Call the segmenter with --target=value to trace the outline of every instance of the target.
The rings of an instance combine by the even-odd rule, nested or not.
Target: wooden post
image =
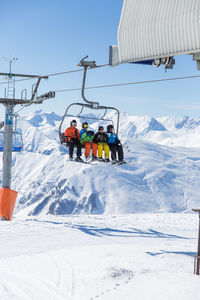
[[[195,255],[194,266],[194,272],[196,275],[200,275],[200,209],[192,209],[193,211],[198,212],[199,216],[199,223],[198,238],[198,244],[197,255]]]

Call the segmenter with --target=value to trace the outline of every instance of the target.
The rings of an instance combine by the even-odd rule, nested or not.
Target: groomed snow
[[[64,300],[113,299],[120,300],[124,299],[147,300],[179,300],[200,299],[200,277],[193,274],[193,263],[197,245],[198,216],[194,214],[134,214],[119,216],[61,216],[14,218],[12,222],[1,222],[0,267],[0,295],[2,300],[24,300],[33,299]]]

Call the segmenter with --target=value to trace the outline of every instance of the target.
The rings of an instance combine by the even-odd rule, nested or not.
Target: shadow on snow
[[[32,221],[44,223],[48,223],[56,225],[63,225],[66,227],[79,230],[85,234],[97,237],[107,236],[112,237],[127,237],[131,238],[135,237],[154,238],[161,238],[168,239],[166,238],[175,239],[192,239],[190,238],[176,235],[164,233],[151,229],[143,230],[135,228],[131,228],[130,230],[123,230],[111,228],[105,227],[107,228],[101,228],[94,226],[82,225],[78,224],[74,224],[66,222],[62,222],[50,221],[47,220],[45,221],[34,219],[28,219],[25,221]],[[161,254],[163,253],[158,253]]]
[[[164,254],[178,254],[185,255],[193,257],[197,254],[195,252],[191,252],[175,251],[170,251],[160,250],[160,252],[145,252],[148,254],[152,256],[156,256]]]

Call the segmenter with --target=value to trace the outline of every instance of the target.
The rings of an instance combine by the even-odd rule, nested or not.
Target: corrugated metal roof
[[[177,55],[182,54],[200,52],[200,0],[124,0],[118,32],[118,49],[114,48],[115,54],[115,62],[117,54],[119,63],[131,62]]]

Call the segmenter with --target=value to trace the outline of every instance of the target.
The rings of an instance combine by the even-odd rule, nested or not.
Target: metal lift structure
[[[80,61],[77,66],[83,67],[84,69],[83,77],[81,94],[83,99],[85,103],[73,103],[69,105],[66,109],[65,113],[62,118],[59,128],[59,133],[60,143],[65,145],[66,141],[64,137],[64,131],[62,127],[65,119],[70,117],[81,119],[104,121],[112,123],[115,129],[117,134],[118,134],[119,126],[119,122],[120,114],[119,110],[114,107],[100,105],[99,102],[89,101],[91,100],[86,99],[85,94],[85,88],[86,76],[88,68],[92,69],[97,68],[98,68],[95,61],[88,61],[84,60],[89,57],[87,56],[80,60]],[[84,116],[83,113],[84,108],[88,108],[92,110],[99,110],[103,111],[103,113],[101,117],[96,117]],[[107,119],[106,116],[108,111],[111,111],[109,110],[115,111],[117,114],[117,121],[115,122],[111,119]],[[70,114],[69,111],[72,107],[80,107],[80,109],[79,113],[75,114]]]
[[[17,105],[22,105],[41,104],[44,100],[55,97],[55,92],[49,92],[39,96],[37,96],[37,91],[40,83],[42,79],[48,79],[48,76],[33,75],[27,74],[12,74],[10,69],[10,73],[1,73],[0,71],[0,76],[8,76],[9,80],[7,95],[5,94],[4,98],[0,98],[0,103],[5,106],[5,119],[4,124],[0,123],[5,126],[4,127],[3,155],[3,178],[2,187],[0,190],[0,220],[11,220],[17,196],[17,192],[11,189],[11,169],[12,163],[13,141],[13,133],[14,135],[13,125],[14,107]],[[23,98],[23,94],[24,95],[28,94],[23,90],[20,99],[15,98],[15,89],[13,83],[10,81],[15,81],[15,77],[32,78],[37,80],[36,84],[33,85],[32,91],[32,95],[30,99]],[[10,86],[12,86],[12,94],[11,91]]]

